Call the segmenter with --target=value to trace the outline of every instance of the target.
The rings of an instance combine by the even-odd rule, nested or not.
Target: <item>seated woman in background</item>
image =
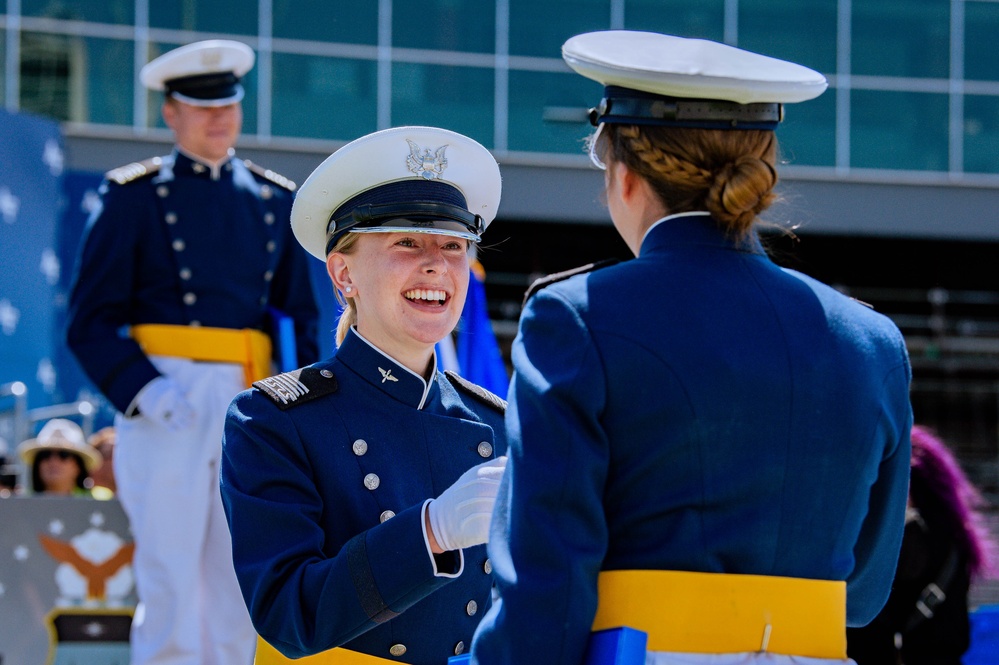
[[[101,454],[86,442],[83,431],[76,423],[63,419],[52,419],[44,425],[36,438],[24,441],[17,449],[23,462],[31,471],[30,493],[41,495],[68,496],[89,496],[93,482],[89,475],[102,464]]]
[[[991,540],[979,509],[986,505],[978,491],[965,475],[946,444],[925,427],[914,425],[911,435],[912,448],[909,502],[900,557],[890,597],[881,613],[867,626],[848,630],[848,655],[860,665],[922,665],[959,665],[970,644],[970,626],[968,612],[968,594],[971,581],[996,573],[996,544]]]

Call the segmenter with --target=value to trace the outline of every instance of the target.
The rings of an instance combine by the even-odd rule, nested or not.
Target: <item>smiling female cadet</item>
[[[873,619],[888,595],[904,525],[911,418],[908,358],[901,334],[888,319],[802,274],[781,269],[768,259],[755,232],[756,217],[774,200],[780,104],[814,98],[826,88],[825,78],[807,68],[715,43],[648,33],[612,31],[575,36],[563,46],[563,56],[575,70],[606,85],[603,103],[590,116],[598,128],[592,151],[605,172],[606,200],[613,223],[637,258],[536,288],[527,302],[513,350],[514,372],[507,418],[511,458],[497,501],[489,549],[499,594],[474,637],[473,663],[580,664],[590,630],[627,625],[648,632],[649,663],[740,663],[845,662],[845,627]]]
[[[450,373],[438,372],[434,346],[458,323],[469,280],[469,250],[495,215],[501,194],[498,164],[484,147],[461,134],[429,127],[400,127],[371,134],[342,147],[318,167],[299,191],[291,216],[295,235],[310,254],[325,260],[336,294],[346,305],[337,332],[338,350],[329,360],[258,382],[234,400],[227,415],[220,485],[232,535],[235,569],[256,630],[274,648],[290,658],[319,654],[312,663],[398,662],[436,665],[465,650],[490,597],[491,567],[484,549],[493,502],[506,460],[502,399]],[[273,657],[286,662],[265,645],[257,658]]]

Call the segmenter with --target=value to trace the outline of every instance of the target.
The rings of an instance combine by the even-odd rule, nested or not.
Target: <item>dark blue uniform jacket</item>
[[[497,502],[489,548],[499,595],[476,636],[472,659],[479,663],[580,663],[597,604],[596,581],[600,570],[649,569],[786,576],[847,582],[847,622],[861,625],[874,617],[887,598],[900,545],[906,503],[912,414],[908,397],[910,369],[903,339],[892,321],[809,277],[775,266],[755,240],[734,243],[705,213],[667,218],[648,232],[638,258],[547,286],[528,301],[513,350],[515,371],[507,414],[510,458]]]
[[[317,310],[308,274],[307,257],[291,233],[290,217],[293,195],[290,181],[232,158],[216,171],[176,150],[169,156],[110,172],[101,189],[101,206],[92,214],[85,231],[69,303],[68,344],[89,377],[120,412],[126,410],[139,390],[159,374],[127,332],[127,326],[148,323],[267,330],[269,306],[280,310],[294,319],[299,363],[308,364],[317,360],[316,330]]]
[[[290,658],[308,655],[339,646],[406,663],[440,665],[469,646],[475,628],[489,604],[491,580],[485,545],[436,557],[438,576],[424,540],[421,512],[424,502],[440,494],[473,465],[506,453],[501,400],[492,395],[493,404],[462,390],[456,378],[438,372],[429,385],[351,331],[333,358],[279,379],[271,396],[256,388],[242,393],[234,400],[227,415],[221,471],[223,501],[232,532],[235,569],[254,624],[261,636]],[[297,395],[283,405],[280,395]]]

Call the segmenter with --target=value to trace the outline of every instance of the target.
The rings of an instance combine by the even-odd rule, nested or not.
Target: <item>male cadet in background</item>
[[[139,602],[131,628],[132,665],[249,665],[256,639],[232,569],[230,538],[219,497],[218,466],[224,418],[229,401],[252,381],[271,374],[272,337],[267,334],[276,310],[293,323],[298,366],[316,361],[316,308],[303,252],[290,231],[290,213],[295,183],[234,156],[234,146],[241,128],[242,76],[253,67],[254,53],[247,45],[234,41],[214,40],[186,45],[154,59],[141,70],[140,79],[147,88],[166,91],[162,113],[177,142],[171,154],[109,171],[102,187],[102,204],[87,223],[70,298],[68,343],[87,374],[118,410],[115,467],[118,496],[128,516],[136,543],[134,566]]]

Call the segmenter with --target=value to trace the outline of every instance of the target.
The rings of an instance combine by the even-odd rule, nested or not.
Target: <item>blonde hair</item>
[[[337,347],[342,343],[351,327],[357,324],[357,313],[353,297],[344,295],[334,285],[334,296],[343,309],[338,321],[336,332],[336,341]],[[345,233],[330,250],[327,255],[334,253],[350,254],[354,250],[359,234],[353,233]]]
[[[597,148],[599,154],[626,165],[649,183],[670,214],[705,209],[734,237],[743,237],[750,232],[758,215],[772,204],[777,198],[773,191],[778,179],[776,168],[778,148],[775,132],[767,130],[723,130],[610,124],[604,126]]]

